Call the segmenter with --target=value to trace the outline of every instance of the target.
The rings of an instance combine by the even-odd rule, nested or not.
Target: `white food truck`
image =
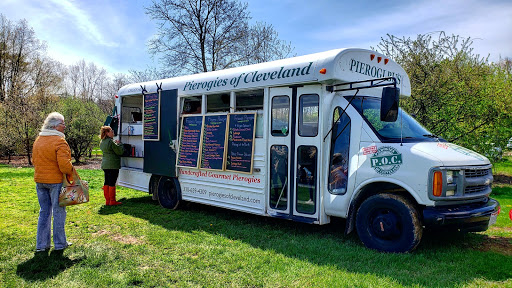
[[[489,197],[493,180],[490,162],[483,156],[465,148],[449,143],[433,135],[399,107],[399,98],[410,96],[411,90],[409,78],[402,67],[384,55],[369,50],[349,48],[242,67],[128,85],[119,90],[116,102],[116,138],[126,145],[117,185],[150,193],[163,207],[174,209],[184,200],[266,216],[317,224],[328,224],[334,216],[346,219],[346,233],[356,230],[362,242],[369,248],[389,252],[410,252],[419,244],[424,229],[442,228],[466,231],[483,231],[495,222],[500,208],[499,203]]]

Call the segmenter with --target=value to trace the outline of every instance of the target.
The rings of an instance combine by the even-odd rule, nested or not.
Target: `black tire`
[[[159,204],[163,207],[168,209],[175,210],[178,206],[180,202],[181,198],[181,193],[179,183],[176,178],[162,177],[159,182],[157,192],[158,190],[158,198]]]
[[[158,200],[158,187],[161,176],[157,175],[152,175],[150,179],[149,186],[149,192],[152,196],[152,200]]]
[[[379,194],[370,197],[363,202],[359,208],[356,217],[356,228],[360,239],[366,247],[384,252],[401,253],[413,251],[419,243],[422,237],[423,229],[417,211],[408,199],[398,195],[386,194]]]

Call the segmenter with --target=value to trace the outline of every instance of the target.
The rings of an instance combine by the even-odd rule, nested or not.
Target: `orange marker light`
[[[371,53],[370,58],[372,62],[375,57],[375,54],[372,54]]]
[[[326,68],[323,68],[319,70],[319,73],[322,74],[326,74],[327,71]]]
[[[442,177],[442,172],[440,171],[436,171],[435,173],[434,171],[433,184],[433,195],[437,197],[440,197],[442,194],[442,182],[443,184]]]
[[[389,61],[390,60],[386,58],[385,60],[384,58],[384,64],[386,65]]]
[[[383,58],[379,56],[378,58],[377,56],[378,62],[379,63],[380,63],[382,59]]]
[[[119,96],[117,95],[115,95],[116,100]]]

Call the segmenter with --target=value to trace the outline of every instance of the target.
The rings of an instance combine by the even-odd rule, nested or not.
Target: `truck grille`
[[[479,193],[486,191],[489,187],[489,185],[480,185],[476,186],[469,186],[465,188],[464,194],[466,195],[470,194]]]
[[[490,164],[486,166],[466,167],[464,170],[464,176],[461,187],[459,189],[463,187],[463,195],[466,197],[476,197],[486,195],[491,192],[491,186],[493,178],[491,169]]]
[[[491,173],[491,169],[490,168],[488,169],[465,169],[464,171],[466,178],[471,178],[484,177],[490,174]]]

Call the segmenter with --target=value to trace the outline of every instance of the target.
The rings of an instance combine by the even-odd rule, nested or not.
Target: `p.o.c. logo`
[[[402,163],[402,154],[398,152],[395,148],[388,146],[377,148],[377,152],[370,158],[371,167],[378,173],[382,175],[390,175],[396,172],[400,167]]]

